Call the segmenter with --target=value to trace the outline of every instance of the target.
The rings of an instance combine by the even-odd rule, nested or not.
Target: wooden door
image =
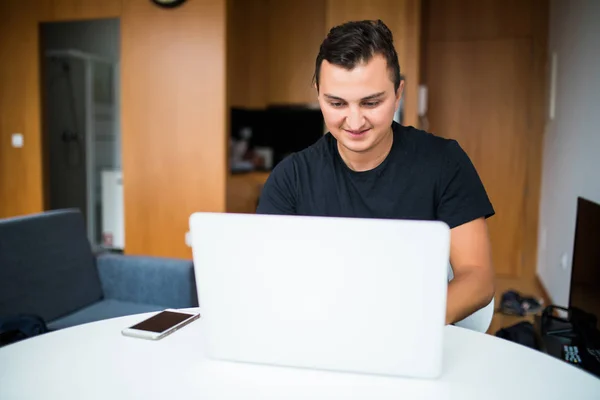
[[[498,275],[516,277],[535,274],[535,260],[543,121],[540,106],[543,102],[540,90],[543,73],[541,66],[546,53],[538,51],[538,33],[532,10],[534,2],[509,2],[512,11],[499,6],[499,1],[485,1],[480,3],[451,1],[447,2],[431,1],[428,6],[428,38],[426,42],[426,77],[429,90],[428,103],[429,131],[440,136],[456,139],[470,157],[478,171],[497,214],[488,220],[493,252],[493,261]],[[478,21],[477,26],[468,24],[468,19]],[[505,12],[492,12],[501,7]]]
[[[227,77],[228,107],[234,107],[260,109],[267,107],[268,72],[269,68],[268,45],[268,24],[269,20],[268,7],[268,0],[229,0],[227,12]]]
[[[527,40],[517,41],[475,42],[441,42],[432,44],[430,52],[435,53],[436,62],[430,65],[429,74],[431,131],[437,135],[456,139],[473,161],[485,185],[498,216],[488,220],[494,253],[494,263],[499,273],[514,275],[519,267],[523,238],[522,224],[527,181],[524,172],[527,166],[527,110],[530,45]]]
[[[125,245],[127,254],[190,258],[192,250],[185,245],[185,233],[189,228],[189,216],[196,211],[224,212],[226,205],[226,176],[227,170],[226,147],[226,12],[225,1],[191,1],[178,8],[167,10],[156,7],[150,1],[124,1],[121,19],[121,74],[123,179],[125,203]]]
[[[325,13],[323,0],[286,1],[276,0],[268,0],[268,53],[269,57],[268,98],[268,104],[300,104],[317,103],[317,95],[312,85],[315,61],[321,43],[324,38]]]

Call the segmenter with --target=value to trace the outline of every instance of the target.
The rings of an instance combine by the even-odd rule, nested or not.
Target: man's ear
[[[403,78],[400,82],[398,89],[396,92],[396,99],[398,100],[402,97],[403,89],[404,91],[404,86],[405,82]]]
[[[401,79],[398,89],[395,94],[395,108],[398,109],[404,88],[404,85],[405,81]]]

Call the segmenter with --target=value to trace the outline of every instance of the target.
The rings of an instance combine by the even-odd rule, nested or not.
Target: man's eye
[[[329,104],[333,107],[338,108],[344,105],[342,104],[344,103],[338,102],[332,102]]]
[[[368,102],[364,103],[365,106],[370,107],[375,107],[379,105],[381,103],[378,101],[374,102]]]

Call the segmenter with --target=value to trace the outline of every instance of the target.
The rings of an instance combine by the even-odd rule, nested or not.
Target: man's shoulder
[[[407,157],[415,163],[426,165],[427,169],[440,171],[438,169],[447,166],[461,164],[467,162],[468,156],[457,140],[450,138],[442,137],[432,133],[412,127],[402,127],[400,154],[397,153],[399,157]]]
[[[302,150],[289,154],[278,163],[271,174],[284,175],[295,178],[298,178],[298,172],[308,169],[318,169],[322,167],[324,162],[331,156],[330,146],[331,142],[330,134],[328,133],[323,136],[310,146]]]
[[[328,131],[314,143],[308,147],[300,151],[295,154],[298,161],[308,161],[312,163],[322,160],[331,156],[332,135]]]
[[[406,149],[410,151],[437,156],[447,152],[449,147],[457,145],[457,142],[453,139],[445,138],[424,130],[418,129],[412,126],[402,126],[398,128],[397,134],[401,136],[401,141]]]
[[[323,162],[327,162],[330,158],[332,154],[331,151],[331,134],[327,133],[320,138],[314,143],[305,149],[295,152],[287,156],[282,162],[286,168],[306,168],[310,167],[317,168],[321,167]]]

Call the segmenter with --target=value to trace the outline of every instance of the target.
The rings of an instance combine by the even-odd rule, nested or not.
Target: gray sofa
[[[51,330],[59,329],[104,319],[171,308],[197,307],[198,303],[192,261],[153,257],[129,256],[111,253],[93,254],[87,236],[83,217],[79,211],[68,209],[0,220],[0,317],[30,314],[40,316]]]

